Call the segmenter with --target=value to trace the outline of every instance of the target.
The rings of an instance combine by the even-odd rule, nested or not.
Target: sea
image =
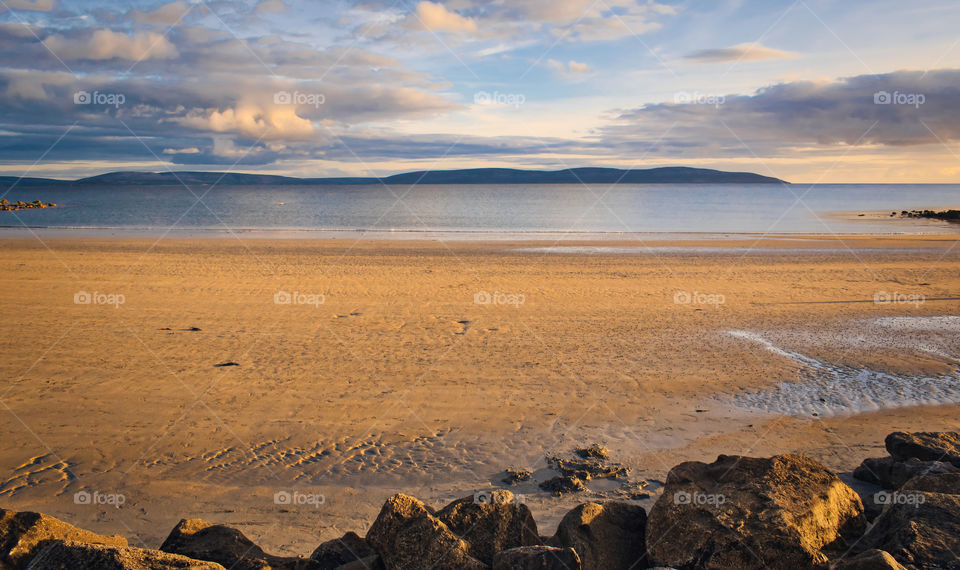
[[[900,218],[901,210],[960,208],[960,184],[791,184],[736,184],[416,185],[372,185],[260,186],[179,185],[173,186],[92,185],[16,187],[0,190],[0,197],[9,200],[56,202],[57,208],[0,212],[0,235],[221,237],[233,235],[296,238],[354,237],[431,239],[498,239],[581,238],[626,239],[647,237],[788,235],[915,234],[957,233],[960,225],[933,220]]]

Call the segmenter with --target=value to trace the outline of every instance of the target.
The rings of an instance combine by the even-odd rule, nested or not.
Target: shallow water
[[[733,404],[739,408],[752,411],[810,417],[866,412],[889,408],[924,405],[960,404],[960,368],[949,374],[934,376],[899,375],[869,369],[835,365],[780,347],[757,332],[733,330],[726,333],[731,336],[760,345],[772,353],[792,360],[801,366],[800,374],[804,380],[782,383],[771,389],[745,393],[733,397]],[[898,322],[912,330],[921,330],[941,322],[955,323],[960,317],[897,317],[876,319],[876,321]],[[955,357],[935,348],[918,345],[918,349],[960,362]],[[894,320],[909,318],[909,322]]]
[[[0,213],[0,227],[62,228],[76,230],[112,230],[161,236],[166,231],[219,235],[254,231],[269,232],[271,237],[318,237],[314,232],[448,232],[466,239],[490,239],[490,234],[584,233],[598,235],[685,233],[697,234],[790,233],[807,234],[948,233],[957,231],[958,225],[940,221],[891,218],[874,215],[856,217],[859,212],[891,212],[905,209],[957,207],[960,185],[747,185],[727,184],[611,185],[478,185],[388,186],[384,185],[326,186],[86,186],[17,187],[0,191],[7,200],[56,202],[58,208]]]

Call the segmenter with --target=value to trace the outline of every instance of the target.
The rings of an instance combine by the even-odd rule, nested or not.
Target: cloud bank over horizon
[[[667,165],[743,170],[798,181],[956,182],[960,168],[960,51],[955,44],[956,15],[947,2],[932,2],[920,11],[893,4],[868,16],[873,33],[913,26],[917,37],[892,51],[863,30],[867,4],[724,2],[708,9],[681,3],[624,0],[509,3],[501,0],[397,3],[334,1],[321,7],[297,0],[136,2],[48,0],[9,0],[0,22],[0,174],[75,177],[122,169],[228,169],[299,176],[382,175],[407,170],[493,166],[556,168],[591,165],[640,168]]]

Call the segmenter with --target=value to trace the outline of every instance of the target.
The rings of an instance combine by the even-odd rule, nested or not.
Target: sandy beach
[[[887,432],[958,430],[960,413],[960,249],[957,236],[769,238],[670,242],[469,242],[342,240],[3,239],[0,248],[0,309],[3,315],[0,397],[0,503],[11,509],[41,511],[96,532],[124,535],[133,544],[155,548],[179,519],[192,516],[237,527],[270,552],[307,555],[317,544],[351,529],[363,534],[387,496],[404,491],[437,506],[475,491],[499,487],[504,468],[524,468],[544,474],[546,453],[567,453],[576,445],[602,443],[653,496],[638,503],[649,507],[668,469],[683,460],[712,461],[720,453],[762,456],[796,451],[845,473],[881,450]],[[601,481],[586,494],[555,499],[532,483],[516,486],[547,535],[570,507],[588,498],[624,496],[616,484]],[[123,504],[77,504],[77,492],[120,499]],[[276,502],[278,493],[303,499]]]

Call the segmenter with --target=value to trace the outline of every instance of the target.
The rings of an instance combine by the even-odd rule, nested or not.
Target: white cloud
[[[723,63],[741,61],[755,61],[777,59],[789,59],[799,57],[794,53],[767,47],[757,43],[744,43],[729,47],[702,50],[683,56],[688,60],[705,63]]]
[[[448,11],[444,5],[425,0],[418,4],[415,11],[415,20],[423,27],[432,31],[452,31],[459,32],[463,31],[472,32],[477,31],[478,28],[476,22],[453,11]]]
[[[168,59],[176,57],[178,53],[174,45],[163,35],[153,32],[136,33],[132,36],[106,29],[101,29],[94,32],[89,40],[70,39],[60,35],[54,35],[44,40],[44,44],[59,57],[66,60],[106,60],[117,58],[135,61],[154,59]]]
[[[583,74],[591,73],[592,71],[587,64],[571,60],[566,63],[553,59],[549,59],[546,64],[548,68],[557,73],[562,75]]]

